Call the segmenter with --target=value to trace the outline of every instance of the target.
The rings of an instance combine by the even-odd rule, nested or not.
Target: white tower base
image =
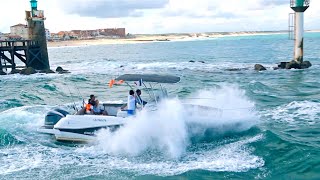
[[[295,59],[293,59],[299,63],[302,63],[303,61],[303,44],[304,36],[303,38],[304,32],[304,12],[296,12],[295,15],[295,57],[294,55]]]

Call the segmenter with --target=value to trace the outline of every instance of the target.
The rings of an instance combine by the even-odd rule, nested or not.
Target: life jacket
[[[92,105],[90,104],[86,104],[86,113],[90,113],[92,109]]]

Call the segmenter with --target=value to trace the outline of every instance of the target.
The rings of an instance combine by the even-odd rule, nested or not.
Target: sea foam
[[[98,143],[97,147],[106,154],[137,156],[148,150],[157,150],[164,153],[169,158],[179,158],[185,154],[187,148],[190,144],[190,139],[194,136],[204,135],[206,130],[211,129],[217,133],[229,132],[232,131],[239,132],[247,130],[257,123],[257,117],[253,110],[255,104],[247,100],[243,91],[236,87],[231,87],[225,86],[219,89],[201,90],[189,99],[183,101],[176,98],[164,100],[159,105],[157,111],[149,111],[145,110],[137,114],[135,118],[130,119],[126,125],[115,132],[111,132],[107,130],[100,131],[98,134]]]

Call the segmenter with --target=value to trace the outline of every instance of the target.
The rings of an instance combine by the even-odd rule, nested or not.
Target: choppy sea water
[[[0,77],[0,179],[150,179],[320,179],[320,172],[320,84],[319,79],[320,69],[319,33],[308,33],[305,39],[305,58],[313,63],[312,68],[305,70],[271,70],[278,62],[291,60],[293,53],[293,42],[287,39],[287,35],[276,35],[221,38],[197,41],[165,42],[140,44],[53,48],[49,49],[50,63],[53,69],[58,66],[70,70],[72,74],[38,74],[29,76],[13,75]],[[38,133],[36,129],[43,124],[44,117],[47,111],[58,106],[69,108],[74,102],[79,103],[91,94],[97,95],[100,101],[110,101],[125,100],[128,88],[124,86],[118,86],[110,89],[107,84],[110,79],[126,73],[152,73],[176,75],[181,77],[181,83],[166,86],[171,98],[161,104],[157,112],[140,114],[134,121],[114,134],[104,131],[98,133],[98,142],[94,144],[72,144],[56,142],[52,137]],[[199,112],[199,118],[191,118],[182,113],[181,106],[182,100],[221,109],[218,115],[204,116],[212,112]],[[269,71],[257,72],[252,69],[256,62],[265,65]]]

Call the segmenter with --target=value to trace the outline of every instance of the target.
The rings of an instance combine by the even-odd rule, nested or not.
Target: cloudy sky
[[[46,22],[46,26],[52,32],[57,32],[61,30],[92,29],[118,27],[125,27],[129,33],[160,33],[183,32],[210,32],[233,31],[252,31],[275,30],[283,30],[287,29],[288,23],[288,13],[293,12],[289,7],[289,0],[226,0],[222,1],[216,0],[38,0],[38,9],[45,10]],[[0,25],[0,32],[9,32],[9,26],[19,23],[24,23],[25,10],[30,8],[29,0],[9,0],[1,3],[1,6],[6,6],[6,8],[1,8]],[[305,14],[305,23],[306,29],[320,29],[320,0],[312,0],[309,8]],[[14,8],[15,12],[11,12]]]

